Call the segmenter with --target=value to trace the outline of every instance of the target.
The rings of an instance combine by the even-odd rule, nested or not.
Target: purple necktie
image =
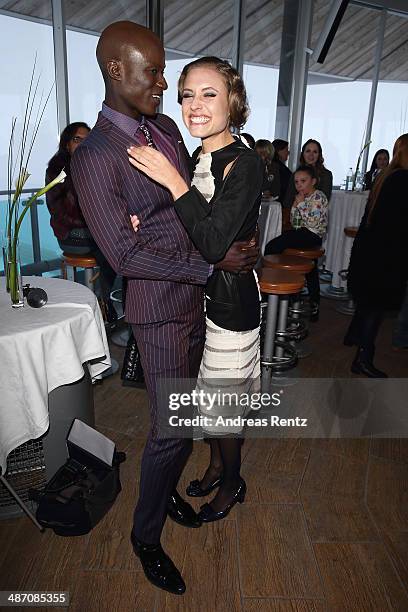
[[[139,127],[145,138],[147,143],[147,146],[152,147],[156,149],[157,148],[154,143],[152,136],[148,128],[145,123],[141,123]]]

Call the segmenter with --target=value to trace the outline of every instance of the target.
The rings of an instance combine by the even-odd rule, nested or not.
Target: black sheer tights
[[[222,475],[222,483],[215,496],[210,503],[214,511],[219,511],[224,509],[226,505],[230,502],[240,483],[241,452],[242,440],[238,438],[224,438],[222,439],[210,439],[209,443],[211,451],[210,463],[200,483],[201,488],[204,489],[210,485],[216,478]]]

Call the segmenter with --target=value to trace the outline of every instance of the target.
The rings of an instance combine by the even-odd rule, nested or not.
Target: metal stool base
[[[288,318],[288,324],[285,331],[276,331],[276,336],[279,340],[286,341],[292,341],[299,342],[308,336],[308,329],[303,321],[296,319]]]
[[[342,314],[349,316],[353,316],[355,312],[355,306],[353,301],[352,299],[343,304],[339,305],[341,306],[336,307],[336,311]]]
[[[289,387],[297,384],[299,376],[298,368],[296,367],[286,372],[274,373],[272,378],[271,385],[272,389],[277,389]]]
[[[294,347],[296,351],[297,355],[299,359],[303,359],[308,357],[312,355],[312,350],[308,342],[303,342],[303,341],[299,343]]]
[[[296,350],[290,344],[283,342],[279,341],[275,341],[274,347],[282,349],[284,355],[280,356],[274,355],[270,361],[267,361],[261,358],[261,367],[266,368],[273,372],[280,372],[288,370],[294,368],[298,362],[298,358]]]
[[[329,285],[328,287],[324,287],[320,289],[320,296],[329,299],[338,300],[342,301],[350,299],[349,295],[345,289],[341,288],[334,287],[333,285]]]

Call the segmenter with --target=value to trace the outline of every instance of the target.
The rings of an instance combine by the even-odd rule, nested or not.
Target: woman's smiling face
[[[305,161],[307,165],[315,166],[319,158],[319,149],[315,142],[310,142],[306,147],[304,151],[303,156]]]
[[[227,131],[229,134],[229,105],[227,89],[223,76],[210,66],[200,66],[190,70],[186,76],[182,94],[182,114],[184,123],[192,136],[203,139],[222,137]]]

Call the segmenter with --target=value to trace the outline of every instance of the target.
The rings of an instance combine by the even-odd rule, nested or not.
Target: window
[[[243,74],[248,96],[251,112],[244,130],[252,134],[256,140],[261,139],[274,139],[281,45],[284,4],[283,0],[274,0],[266,3],[260,0],[247,3],[244,51],[244,67]]]
[[[355,167],[360,150],[365,143],[365,133],[371,88],[371,82],[379,16],[380,12],[349,4],[335,38],[324,63],[310,65],[306,99],[302,142],[312,137],[321,142],[326,167],[332,171],[335,184],[340,185],[345,177],[349,168]],[[313,48],[323,27],[330,5],[322,0],[316,0],[313,23],[312,44]]]
[[[408,69],[407,60],[408,18],[396,15],[388,14],[386,21],[385,32],[380,71],[380,80],[378,84],[376,101],[368,163],[368,169],[376,151],[381,148],[386,148],[392,157],[392,151],[395,140],[402,134],[408,132]]]
[[[54,57],[52,28],[50,23],[51,7],[49,0],[35,2],[36,7],[35,12],[36,21],[11,16],[0,15],[0,51],[3,58],[9,57],[11,52],[13,61],[3,61],[2,72],[3,86],[0,92],[0,112],[3,128],[0,132],[0,157],[1,169],[0,190],[4,192],[7,188],[7,155],[12,117],[16,116],[18,120],[16,131],[15,144],[19,144],[29,86],[35,54],[37,54],[37,76],[40,75],[39,94],[47,95],[54,81]],[[48,161],[56,151],[58,139],[55,93],[53,92],[46,107],[29,163],[28,171],[30,175],[25,188],[39,189],[44,183],[45,171]],[[41,225],[41,245],[44,250],[42,255],[51,253],[54,257],[58,250],[58,245],[50,228],[48,210],[44,203],[39,203],[37,210]],[[33,263],[33,254],[30,215],[26,214],[20,233],[21,264]],[[4,234],[7,195],[0,196],[0,233]],[[23,199],[30,197],[30,193],[24,194]]]

